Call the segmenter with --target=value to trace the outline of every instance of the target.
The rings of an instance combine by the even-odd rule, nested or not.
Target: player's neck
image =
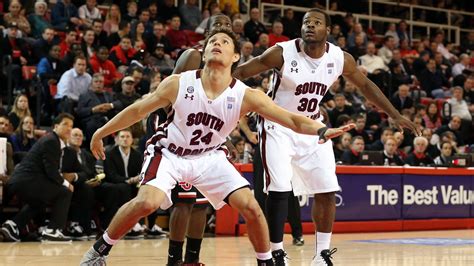
[[[220,93],[228,87],[232,80],[232,77],[228,68],[224,67],[209,67],[205,66],[202,72],[203,72],[201,78],[203,86],[205,91],[211,93],[207,93],[209,98],[213,98],[217,97]]]
[[[302,42],[302,45],[301,43],[304,52],[310,57],[316,59],[321,57],[324,55],[326,48],[326,42],[310,43]]]

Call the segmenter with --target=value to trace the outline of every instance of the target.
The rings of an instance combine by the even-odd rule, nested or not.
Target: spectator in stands
[[[250,20],[248,21],[244,24],[244,29],[245,35],[254,45],[258,41],[261,34],[264,33],[268,33],[265,27],[261,21],[260,20],[260,10],[257,8],[252,8],[250,12]]]
[[[93,30],[95,34],[94,42],[94,46],[97,47],[103,46],[107,46],[108,42],[108,38],[107,34],[108,33],[103,30],[103,24],[102,20],[96,19],[97,20],[93,20],[92,27],[91,27]]]
[[[72,44],[77,43],[77,33],[75,29],[73,28],[69,28],[66,33],[66,37],[65,38],[59,45],[61,49],[60,54],[60,56],[61,58],[65,56],[71,49]]]
[[[136,92],[134,86],[135,82],[133,78],[134,77],[128,76],[124,78],[123,78],[121,83],[122,85],[122,90],[120,93],[116,94],[116,99],[121,102],[121,106],[122,108],[126,108],[137,100],[141,98],[141,95]]]
[[[375,54],[376,48],[375,50],[375,45],[372,41],[367,44],[367,53],[359,58],[359,64],[365,67],[370,75],[374,75],[378,74],[382,71],[387,71],[388,69],[383,60],[381,57]]]
[[[394,38],[391,36],[385,36],[383,45],[378,51],[378,56],[381,57],[385,65],[388,65],[392,59],[393,55],[393,52],[391,52],[395,49],[395,45]]]
[[[439,146],[441,141],[440,141],[433,145],[431,142],[432,142],[433,136],[433,130],[428,128],[424,128],[421,135],[427,139],[429,143],[426,152],[431,156],[429,157],[433,158],[437,157],[440,153],[440,148],[437,147]],[[451,133],[453,132],[448,132]]]
[[[90,59],[94,54],[96,50],[97,47],[94,46],[94,42],[95,34],[93,30],[92,29],[88,29],[86,30],[85,30],[81,41],[81,45],[83,52],[89,62],[90,60]]]
[[[433,40],[437,45],[436,52],[438,52],[442,54],[444,58],[451,61],[451,60],[455,60],[457,59],[455,55],[449,51],[445,45],[444,44],[444,32],[442,31],[438,31],[435,36]]]
[[[141,9],[139,13],[139,19],[131,23],[131,33],[133,36],[136,32],[137,27],[138,23],[142,23],[144,27],[144,31],[147,36],[153,32],[153,24],[150,20],[150,13],[148,9]]]
[[[348,50],[346,38],[344,35],[340,34],[336,39],[336,43],[335,44],[340,47],[343,51],[348,52]]]
[[[50,116],[53,112],[53,106],[51,102],[54,95],[51,95],[50,87],[56,85],[64,71],[65,67],[60,59],[60,48],[57,44],[50,47],[48,55],[42,58],[39,62],[37,66],[37,73],[40,79],[41,83],[43,87],[43,100],[45,116]]]
[[[107,89],[112,88],[115,83],[121,78],[121,74],[117,70],[113,62],[108,59],[109,55],[109,52],[106,46],[102,46],[98,48],[96,53],[91,57],[90,62],[92,73],[101,73],[104,78],[104,87]]]
[[[284,11],[284,15],[281,19],[282,24],[285,25],[284,28],[283,35],[288,36],[288,38],[292,39],[296,38],[300,36],[300,25],[298,21],[294,19],[294,13],[293,9],[289,8]]]
[[[334,96],[335,107],[329,113],[329,117],[332,126],[336,126],[337,125],[336,121],[339,116],[343,114],[350,116],[354,113],[354,110],[352,106],[348,105],[346,101],[346,97],[341,93],[339,93]]]
[[[130,37],[126,36],[123,36],[119,44],[113,47],[112,48],[110,52],[109,58],[119,70],[119,72],[121,72],[129,66],[131,62],[134,58],[136,51],[132,46]]]
[[[118,132],[117,139],[117,145],[113,147],[106,152],[106,158],[104,162],[104,171],[106,175],[101,187],[110,189],[105,193],[110,194],[115,192],[115,197],[112,203],[113,205],[107,207],[113,208],[113,213],[109,212],[102,224],[105,229],[108,225],[110,220],[120,206],[135,196],[138,190],[137,185],[140,180],[140,173],[143,157],[141,153],[132,148],[133,140],[132,132],[128,129],[125,129]],[[135,235],[139,235],[136,229]]]
[[[26,94],[20,94],[16,96],[12,109],[8,116],[9,120],[13,127],[13,131],[17,129],[19,125],[21,120],[27,116],[31,116],[31,112],[29,106],[28,98]]]
[[[110,49],[115,46],[119,44],[123,38],[127,37],[130,38],[129,33],[130,35],[131,30],[131,26],[129,22],[127,21],[121,21],[119,24],[119,30],[109,35],[107,45],[108,48]]]
[[[397,142],[394,137],[388,137],[385,142],[384,147],[383,154],[384,152],[384,165],[395,166],[401,166],[405,164],[403,160],[397,155]]]
[[[37,140],[34,131],[35,127],[34,122],[34,118],[28,115],[22,118],[18,127],[15,131],[15,133],[11,135],[11,141],[14,153],[23,153],[19,158],[23,158],[36,142]],[[17,160],[16,163],[18,163],[22,160]]]
[[[255,44],[253,52],[253,56],[255,57],[260,55],[269,48],[269,38],[268,34],[264,33],[261,33],[259,37],[258,42]]]
[[[472,112],[472,106],[474,103],[474,76],[470,75],[472,76],[467,77],[465,80],[463,84],[464,92],[464,98],[471,103],[471,107],[470,109]]]
[[[461,117],[453,115],[450,121],[447,125],[443,125],[437,129],[433,135],[431,140],[430,143],[434,145],[438,145],[440,141],[440,137],[444,132],[449,131],[453,133],[458,141],[458,144],[462,146],[464,143],[461,133],[460,129],[461,127],[462,121]]]
[[[94,207],[95,197],[94,188],[100,185],[100,180],[95,178],[95,166],[96,160],[88,151],[88,149],[81,148],[84,136],[80,128],[74,128],[71,132],[71,136],[68,141],[68,145],[64,150],[62,161],[62,171],[68,173],[74,174],[75,177],[72,183],[74,187],[70,208],[69,216],[70,224],[67,229],[67,235],[71,237],[75,240],[87,240],[92,234],[91,225],[92,211]]]
[[[416,58],[413,63],[413,69],[414,73],[413,74],[419,79],[421,79],[421,76],[424,70],[427,69],[427,65],[430,59],[430,57],[429,52],[425,51],[424,51],[420,53],[419,57]]]
[[[355,113],[365,113],[364,98],[359,93],[356,86],[351,82],[350,81],[346,81],[343,89],[343,93],[346,97],[346,101],[353,107]]]
[[[158,12],[158,7],[157,3],[152,1],[149,5],[148,8],[150,15],[149,21],[153,24],[159,21]]]
[[[103,30],[109,35],[118,31],[119,31],[119,25],[122,20],[121,19],[121,15],[119,6],[115,4],[112,4],[109,8],[108,12],[107,13],[105,21],[103,25]]]
[[[160,20],[160,22],[164,23],[169,24],[173,18],[173,17],[178,16],[179,16],[179,12],[178,8],[174,5],[175,0],[162,0],[162,5],[158,7],[158,16]]]
[[[182,29],[194,31],[199,25],[202,20],[201,13],[198,6],[196,4],[197,0],[188,0],[187,2],[182,4],[179,8],[179,12],[183,21],[182,22]]]
[[[15,193],[20,199],[25,204],[17,215],[10,220],[8,220],[2,225],[1,232],[4,236],[4,240],[15,242],[20,241],[20,231],[29,223],[30,219],[34,217],[38,214],[45,208],[47,204],[51,204],[51,214],[49,223],[46,228],[42,233],[43,240],[52,241],[69,241],[70,239],[64,236],[62,232],[65,226],[73,189],[71,182],[76,176],[68,173],[61,173],[60,164],[62,151],[70,135],[73,124],[73,117],[68,114],[61,114],[54,120],[54,129],[52,133],[45,136],[36,143],[24,159],[15,169],[7,184],[9,193]]]
[[[11,1],[8,8],[9,12],[4,14],[3,18],[4,24],[8,25],[12,23],[16,23],[18,29],[22,32],[23,36],[24,37],[25,37],[31,33],[31,29],[30,24],[26,18],[21,12],[22,8],[22,4],[18,0],[14,0],[12,1]]]
[[[399,40],[398,34],[396,28],[396,24],[394,23],[390,23],[387,30],[384,35],[385,37],[389,36],[393,37],[394,47],[398,47],[400,39]]]
[[[137,14],[138,9],[137,4],[137,2],[133,1],[128,1],[127,4],[127,13],[123,16],[123,20],[127,21],[130,23],[138,19]]]
[[[94,132],[106,123],[109,119],[113,118],[118,111],[122,109],[122,105],[120,101],[114,99],[111,93],[105,91],[104,84],[104,76],[100,73],[93,74],[92,82],[85,92],[81,93],[78,100],[77,111],[77,117],[80,119],[83,126],[86,138],[86,144],[87,146]]]
[[[242,20],[243,19],[234,19],[232,23],[232,31],[236,34],[236,38],[239,42],[242,46],[244,42],[248,41],[248,39],[244,34],[244,24]],[[253,44],[252,45],[253,47]]]
[[[158,43],[160,43],[164,45],[164,49],[165,53],[169,54],[172,50],[172,48],[167,37],[165,36],[164,32],[164,28],[163,24],[159,22],[155,22],[153,25],[153,34],[149,34],[145,36],[147,48],[149,53],[153,53],[155,48],[156,48]]]
[[[431,166],[435,163],[434,162],[430,155],[426,153],[426,150],[428,145],[428,141],[425,137],[419,136],[415,138],[413,143],[414,147],[414,148],[413,152],[408,155],[406,161],[405,161],[407,165],[414,166]]]
[[[467,102],[463,98],[463,92],[464,94],[463,88],[457,86],[452,88],[452,97],[446,101],[451,105],[451,116],[457,116],[461,118],[461,135],[465,137],[462,140],[467,141],[470,136],[471,127],[472,123],[472,116]]]
[[[144,37],[145,29],[145,25],[143,22],[139,21],[135,24],[135,28],[132,32],[131,30],[131,39],[132,45],[134,48],[134,49],[138,51],[141,50],[145,51],[147,49]]]
[[[53,39],[54,37],[55,32],[52,28],[48,27],[43,29],[43,31],[40,37],[35,40],[32,45],[32,63],[37,63],[44,57],[48,56],[49,52],[51,48],[55,43]]]
[[[438,71],[442,73],[446,79],[450,79],[452,74],[451,62],[444,58],[442,54],[438,52],[434,53],[434,59],[436,63],[436,67]]]
[[[411,42],[410,35],[408,32],[408,25],[406,21],[405,20],[401,20],[398,24],[398,27],[397,31],[398,37],[401,43],[402,40],[407,40],[409,45]]]
[[[95,0],[87,0],[85,4],[80,7],[79,6],[78,15],[84,25],[89,28],[93,26],[93,21],[97,19],[101,20],[101,13],[99,9],[97,7],[97,1]]]
[[[462,74],[464,69],[469,68],[471,58],[470,57],[468,54],[461,54],[459,58],[459,62],[454,65],[452,69],[452,76],[454,77]]]
[[[268,33],[269,39],[269,45],[267,46],[271,47],[277,43],[277,42],[281,42],[288,41],[289,39],[287,36],[283,35],[283,33],[284,25],[279,21],[274,21],[272,25],[272,31],[269,35]]]
[[[461,47],[463,52],[472,51],[474,51],[474,32],[469,32],[467,36],[467,38],[461,38]]]
[[[253,44],[249,41],[245,41],[241,46],[240,57],[239,64],[246,62],[254,57],[252,54],[253,52]]]
[[[342,155],[346,149],[350,149],[350,146],[352,137],[350,133],[347,132],[345,133],[339,137],[337,143],[335,143],[334,147],[334,151],[336,163],[342,163]]]
[[[78,10],[75,4],[71,3],[71,0],[63,0],[57,2],[52,9],[51,14],[52,24],[56,29],[61,30],[65,30],[68,28],[73,28],[77,26],[81,26],[83,23],[79,17]]]
[[[437,166],[444,166],[444,167],[448,166],[448,157],[449,157],[453,155],[453,147],[451,142],[445,141],[446,142],[441,142],[440,146],[441,148],[440,153],[441,154],[434,159],[434,164]]]
[[[154,52],[151,54],[149,54],[146,60],[147,64],[150,68],[171,73],[174,67],[175,63],[175,62],[169,55],[165,53],[165,48],[164,44],[160,43],[157,43]]]
[[[7,141],[10,142],[10,138],[12,133],[13,133],[13,126],[12,126],[8,117],[9,116],[4,115],[0,115],[0,137],[7,138]]]
[[[337,38],[342,35],[343,36],[342,32],[341,31],[341,27],[337,24],[333,24],[331,28],[330,36],[329,34],[328,37],[328,42],[330,42],[336,45],[337,45]]]
[[[364,141],[364,143],[370,143],[371,141],[369,134],[365,131],[366,122],[366,118],[365,115],[359,113],[352,116],[352,118],[354,121],[356,126],[355,127],[355,128],[348,132],[353,136],[351,137],[359,136],[363,137]]]
[[[352,138],[350,148],[345,150],[343,154],[342,155],[342,163],[346,165],[356,165],[360,164],[361,158],[361,153],[364,151],[365,145],[363,138],[359,136],[357,136]]]
[[[398,93],[391,98],[391,102],[395,108],[401,112],[401,111],[405,109],[409,109],[413,114],[414,112],[414,102],[412,98],[411,98],[409,94],[410,90],[409,86],[405,84],[403,84],[398,87]]]
[[[355,46],[351,47],[348,46],[348,52],[353,56],[356,61],[358,60],[360,56],[364,55],[367,51],[366,46],[364,43],[364,40],[362,35],[356,35],[355,38]]]
[[[43,34],[45,29],[53,27],[52,26],[51,21],[46,17],[47,5],[48,4],[44,1],[36,1],[34,7],[34,13],[33,13],[28,16],[28,20],[31,26],[31,36],[36,39],[37,39],[41,38],[42,34]]]
[[[403,132],[398,131],[393,134],[393,137],[395,141],[395,145],[397,148],[396,153],[402,160],[406,159],[407,155],[407,153],[411,148],[411,146],[409,145],[405,145],[404,141],[405,137]]]
[[[77,104],[80,95],[88,91],[88,89],[91,83],[91,76],[86,71],[86,58],[83,56],[76,56],[74,63],[74,67],[64,73],[61,77],[57,86],[57,93],[54,99],[60,100],[60,111],[67,111],[65,110],[73,111]]]
[[[367,146],[367,150],[379,151],[383,150],[384,145],[387,138],[389,137],[393,137],[394,132],[392,128],[388,127],[386,127],[382,129],[382,132],[380,136],[380,139],[377,140],[371,144]]]
[[[425,127],[434,130],[438,129],[442,124],[442,120],[439,112],[437,103],[433,101],[429,103],[427,107],[427,111],[425,115],[423,115],[423,119]]]
[[[181,21],[179,16],[176,15],[172,17],[170,27],[165,36],[169,39],[171,47],[176,50],[185,49],[189,48],[190,44],[191,44],[187,36],[184,31],[180,30]]]
[[[341,25],[341,32],[345,35],[343,36],[348,36],[348,35],[352,30],[354,26],[355,22],[355,20],[352,14],[353,13],[346,13],[345,18],[344,16],[344,21]]]
[[[419,56],[418,52],[411,47],[409,43],[408,39],[403,39],[399,41],[401,42],[400,43],[399,47],[402,58],[411,57],[416,58]]]
[[[0,41],[0,58],[4,58],[6,56],[11,56],[11,64],[7,65],[4,70],[11,71],[11,77],[13,81],[13,85],[16,89],[21,91],[23,89],[24,85],[21,78],[21,66],[27,65],[29,61],[27,60],[31,59],[27,43],[23,38],[18,38],[17,33],[18,29],[18,25],[15,21],[8,24],[7,36],[2,43]]]
[[[436,69],[436,63],[434,59],[429,59],[427,65],[427,69],[422,71],[419,79],[421,84],[422,89],[426,91],[427,95],[431,96],[435,98],[444,98],[448,94],[447,90],[447,86],[449,86],[448,81],[442,73]]]
[[[367,34],[365,32],[361,23],[355,23],[352,32],[347,35],[347,39],[348,47],[350,48],[356,46],[355,37],[357,36],[361,36],[363,40],[363,45],[366,46],[367,46],[368,42]]]

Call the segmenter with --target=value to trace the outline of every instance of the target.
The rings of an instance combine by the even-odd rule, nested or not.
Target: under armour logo
[[[290,69],[291,73],[294,72],[298,73],[298,68],[292,68]]]
[[[194,95],[191,95],[185,94],[185,99],[189,99],[188,98],[191,100],[195,99],[194,98]]]
[[[274,125],[270,125],[268,126],[267,127],[268,130],[272,130],[276,127]]]

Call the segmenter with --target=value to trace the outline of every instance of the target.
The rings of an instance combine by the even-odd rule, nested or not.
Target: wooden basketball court
[[[474,230],[457,230],[455,231],[429,231],[384,233],[344,234],[334,234],[332,247],[337,247],[338,251],[334,255],[334,265],[374,266],[413,265],[421,266],[448,265],[465,266],[474,265]],[[83,241],[70,244],[24,243],[0,243],[0,265],[78,265],[83,253],[92,245],[94,241]],[[247,237],[216,237],[204,239],[201,255],[202,262],[209,266],[214,265],[256,265],[253,251]],[[113,249],[108,259],[108,265],[166,265],[168,239],[160,239],[158,240],[122,240]],[[313,254],[314,244],[314,235],[304,235],[306,243],[303,247],[291,246],[291,235],[285,235],[285,243],[290,259],[290,265],[310,265]],[[428,245],[412,244],[378,243],[357,242],[367,240],[395,240],[404,239],[409,242],[415,239],[429,240],[436,239],[434,243]],[[456,244],[456,241],[465,242],[470,242],[470,244]],[[455,244],[444,243],[443,239],[449,240]]]

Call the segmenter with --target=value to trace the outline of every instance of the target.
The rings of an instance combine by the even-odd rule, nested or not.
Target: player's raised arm
[[[360,71],[357,67],[356,63],[354,59],[351,55],[344,51],[344,63],[343,76],[356,85],[364,96],[371,102],[383,110],[393,119],[395,124],[401,129],[404,127],[410,129],[413,133],[417,135],[421,135],[420,129],[412,122],[406,118],[401,115],[394,107],[381,91],[376,84],[375,84],[364,75]]]
[[[338,128],[333,128],[329,129],[322,123],[304,116],[290,112],[278,106],[265,94],[259,90],[248,88],[246,91],[243,102],[241,113],[244,114],[253,111],[258,113],[267,119],[275,122],[293,130],[294,131],[302,134],[315,135],[319,135],[321,139],[321,143],[328,139],[336,137],[355,127],[355,125],[351,124]]]
[[[236,79],[244,80],[248,78],[256,75],[260,73],[274,68],[281,69],[284,61],[282,54],[283,49],[279,45],[275,45],[268,49],[261,55],[253,58],[246,62],[238,66],[232,74]]]
[[[97,158],[105,159],[105,155],[101,139],[107,136],[122,129],[130,126],[143,119],[147,114],[152,112],[159,108],[160,108],[173,104],[177,96],[178,91],[179,75],[173,75],[163,80],[163,81],[152,95],[140,101],[138,101],[129,106],[116,115],[116,116],[95,132],[91,140],[91,150],[94,156]]]

